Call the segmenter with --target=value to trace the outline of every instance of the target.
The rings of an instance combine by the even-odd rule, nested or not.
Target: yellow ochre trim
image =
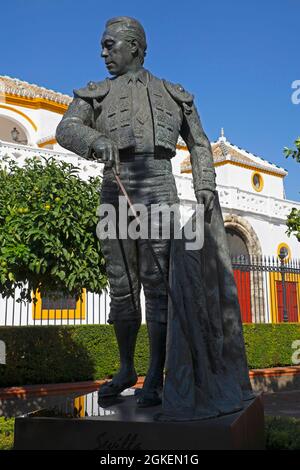
[[[42,148],[48,145],[56,144],[57,142],[55,138],[54,139],[50,139],[41,143],[38,143],[38,147]]]
[[[82,299],[79,299],[76,303],[76,309],[55,309],[57,310],[51,309],[42,309],[42,300],[40,292],[37,292],[36,296],[37,300],[36,304],[32,303],[32,315],[33,319],[38,320],[43,320],[66,319],[64,320],[73,319],[80,319],[84,320],[86,314],[85,309],[86,311],[86,291],[87,290],[83,289],[82,294]]]
[[[262,176],[259,171],[254,171],[251,176],[251,181],[253,189],[257,192],[261,192],[264,186],[264,181]],[[254,182],[254,177],[257,176],[259,180],[259,187],[256,187],[255,183]]]
[[[176,149],[180,150],[184,150],[188,151],[188,150],[187,146],[177,144],[176,147]]]
[[[220,166],[227,164],[231,164],[232,165],[242,167],[246,169],[253,170],[253,166],[248,165],[244,163],[236,162],[228,160],[225,161],[213,163],[215,167]],[[259,173],[267,174],[270,175],[282,178],[284,178],[285,175],[281,175],[270,170],[267,170],[259,168]],[[254,172],[257,173],[257,171]]]
[[[38,128],[36,125],[32,120],[31,118],[30,118],[24,113],[12,107],[0,104],[0,108],[1,108],[5,109],[10,110],[20,115],[26,119],[31,125],[34,129],[36,132]]]
[[[281,274],[280,272],[269,272],[269,292],[270,296],[271,318],[271,323],[279,323],[278,314],[278,307],[277,296],[276,281],[282,281]],[[295,282],[296,284],[297,299],[298,313],[298,322],[300,322],[300,275],[293,273],[285,273],[285,281],[290,282]]]
[[[85,396],[81,396],[74,399],[74,410],[75,412],[75,408],[77,413],[76,417],[84,417],[85,415]]]
[[[243,163],[231,161],[229,160],[224,160],[226,161],[218,162],[214,162],[214,167],[217,167],[222,166],[228,164],[241,167],[246,169],[253,170],[253,166],[248,165]],[[284,178],[285,176],[286,175],[281,175],[277,173],[267,170],[263,169],[259,169],[259,173],[267,174],[270,175],[275,176],[280,178]],[[185,169],[180,172],[182,173],[192,173],[192,170],[190,169]],[[254,172],[257,173],[257,171]]]
[[[61,114],[64,114],[68,107],[68,105],[66,104],[53,102],[44,98],[35,98],[23,97],[15,95],[5,94],[0,95],[0,100],[3,99],[6,103],[21,106],[26,108],[35,109],[42,109],[54,112]]]

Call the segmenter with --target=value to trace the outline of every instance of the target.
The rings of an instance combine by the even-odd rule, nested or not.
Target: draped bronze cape
[[[169,279],[174,303],[169,299],[166,372],[163,393],[162,414],[158,419],[165,420],[188,420],[209,418],[235,412],[243,408],[243,401],[253,398],[245,352],[239,303],[219,200],[216,193],[214,207],[210,214],[206,214],[204,232],[204,247],[200,250],[190,251],[185,249],[184,232],[182,239],[172,240],[171,249]]]

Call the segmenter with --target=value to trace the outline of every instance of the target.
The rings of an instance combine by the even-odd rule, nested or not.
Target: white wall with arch
[[[23,113],[18,112],[8,106],[6,107],[0,105],[0,140],[10,142],[14,142],[11,136],[11,132],[15,126],[20,134],[19,139],[25,144],[30,145],[35,147],[37,138],[37,127],[35,123]]]

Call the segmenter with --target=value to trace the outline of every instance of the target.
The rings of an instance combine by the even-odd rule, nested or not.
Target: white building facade
[[[300,245],[295,236],[288,237],[286,233],[286,219],[293,206],[300,210],[300,203],[285,199],[284,179],[287,174],[285,170],[229,142],[222,131],[220,138],[212,144],[217,180],[217,187],[232,256],[242,256],[261,260],[261,257],[274,257],[276,263],[281,247],[286,249],[286,261],[300,258]],[[33,156],[53,157],[71,162],[80,168],[80,176],[85,179],[102,173],[103,165],[95,162],[87,161],[67,151],[58,145],[55,139],[56,126],[73,98],[17,79],[4,76],[0,78],[0,159],[7,155],[15,158],[21,165],[25,158]],[[0,325],[20,324],[69,323],[106,323],[109,311],[109,296],[104,293],[102,297],[86,292],[84,301],[77,307],[77,311],[68,312],[58,309],[60,313],[43,311],[41,298],[38,314],[31,304],[25,305],[16,304],[12,299],[0,299]],[[275,322],[280,320],[280,298],[279,273],[270,273],[263,278],[258,273],[256,280],[253,270],[248,277],[239,269],[235,272],[237,284],[243,278],[243,287],[238,288],[244,307],[244,321]],[[190,207],[195,200],[189,153],[184,142],[180,140],[177,146],[177,153],[172,162],[178,193],[182,204]],[[287,277],[288,291],[293,298],[293,321],[300,321],[300,281],[296,272],[292,278]],[[255,304],[260,303],[259,313],[255,312]]]

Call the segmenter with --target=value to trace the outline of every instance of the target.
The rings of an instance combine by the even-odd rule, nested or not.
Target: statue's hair
[[[131,17],[122,16],[112,18],[106,22],[106,30],[112,27],[116,28],[119,32],[123,33],[126,40],[130,40],[135,39],[138,43],[138,56],[142,65],[144,62],[144,58],[146,54],[147,45],[145,32],[143,27],[139,21]]]

